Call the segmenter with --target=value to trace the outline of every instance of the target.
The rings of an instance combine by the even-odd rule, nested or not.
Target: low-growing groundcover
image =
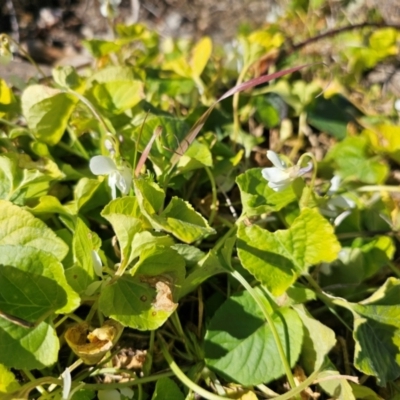
[[[54,67],[53,76],[12,86],[0,80],[0,399],[225,399],[400,399],[400,271],[395,261],[400,219],[395,171],[400,161],[400,125],[395,109],[388,115],[371,115],[376,93],[365,95],[366,107],[355,107],[350,97],[357,84],[346,77],[336,79],[320,97],[329,77],[322,64],[288,65],[270,76],[259,72],[261,56],[279,52],[284,46],[284,33],[274,24],[250,34],[240,35],[238,52],[222,53],[205,37],[193,45],[188,41],[164,39],[140,24],[115,26],[115,41],[91,40],[84,43],[96,59],[93,67],[78,71],[71,67]],[[393,44],[400,41],[398,31],[384,29],[372,32],[361,53],[342,45],[340,57],[350,57],[350,73],[359,74],[368,53],[377,62],[394,54]],[[10,60],[10,38],[1,36],[1,62]]]

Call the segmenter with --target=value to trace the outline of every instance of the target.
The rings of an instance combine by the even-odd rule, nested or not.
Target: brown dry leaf
[[[89,326],[87,323],[82,323],[74,326],[68,329],[65,334],[65,338],[68,344],[75,354],[82,359],[83,362],[88,365],[92,365],[98,363],[111,348],[115,345],[123,331],[123,326],[116,321],[112,320],[106,320],[102,327],[96,329],[92,332],[88,334]]]
[[[145,350],[140,350],[124,349],[117,355],[112,358],[113,366],[119,369],[123,368],[124,369],[142,369],[144,363],[146,359],[147,351]]]
[[[296,366],[294,370],[294,378],[296,385],[298,385],[307,379],[303,369],[299,366]],[[312,391],[309,387],[307,388],[301,392],[301,399],[303,400],[318,399],[320,396],[320,394]]]
[[[169,312],[173,312],[177,308],[178,304],[174,303],[173,299],[172,290],[173,282],[168,277],[159,275],[161,276],[156,276],[148,277],[142,276],[140,281],[147,283],[151,286],[156,289],[157,292],[156,297],[152,303],[153,309]]]
[[[229,398],[239,400],[256,400],[258,399],[255,393],[249,389],[243,387],[239,385],[234,384],[230,384],[226,391],[229,397]]]

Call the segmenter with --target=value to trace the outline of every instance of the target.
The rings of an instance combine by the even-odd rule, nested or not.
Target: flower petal
[[[64,400],[68,400],[70,395],[72,380],[70,371],[67,367],[61,375],[62,379],[63,377],[63,384],[62,399]]]
[[[97,276],[102,277],[102,262],[100,257],[98,253],[94,250],[91,251],[93,265],[94,271]]]
[[[108,184],[111,189],[111,191],[112,199],[116,199],[116,190],[119,173],[117,170],[110,172],[108,179]]]
[[[95,156],[91,158],[89,165],[89,167],[92,173],[96,175],[107,175],[114,171],[118,170],[115,163],[110,157],[98,155],[100,156]]]
[[[119,173],[117,177],[116,184],[116,185],[121,192],[121,193],[126,194],[125,195],[129,193],[132,182],[132,169],[126,166],[123,166],[121,170],[119,170]]]
[[[330,182],[331,184],[330,188],[329,189],[328,194],[331,194],[337,192],[339,189],[342,178],[338,175],[334,175]]]
[[[313,164],[310,162],[308,162],[308,164],[306,166],[299,169],[296,176],[301,176],[309,172],[313,169]]]
[[[271,150],[268,150],[266,154],[268,159],[271,161],[274,166],[274,167],[278,168],[282,170],[286,168],[286,164],[279,158],[278,154]]]
[[[291,181],[292,180],[285,180],[287,181],[276,182],[278,183],[273,182],[269,182],[268,185],[270,188],[277,192],[283,191],[285,189],[290,185]]]
[[[290,182],[290,174],[285,170],[283,170],[279,168],[274,167],[270,167],[268,168],[263,168],[261,172],[263,177],[270,182],[278,183],[282,181],[286,181],[289,180]]]

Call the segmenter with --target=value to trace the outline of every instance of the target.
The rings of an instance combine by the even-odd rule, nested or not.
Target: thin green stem
[[[237,227],[237,225],[232,225],[230,229],[228,231],[216,244],[213,248],[213,251],[216,252],[224,245],[225,241],[235,233],[236,233]]]
[[[71,127],[69,126],[68,125],[67,129],[73,143],[78,149],[82,158],[83,158],[89,161],[90,157],[86,150],[82,144],[77,137],[75,133]]]
[[[44,72],[23,47],[11,37],[7,35],[7,37],[10,41],[14,43],[14,44],[18,49],[29,61],[37,70],[42,76],[45,80],[47,78],[46,74]]]
[[[398,267],[397,268],[395,264],[390,261],[388,262],[388,266],[395,275],[399,278],[400,278],[400,271]]]
[[[283,366],[289,383],[292,389],[296,387],[296,384],[288,361],[278,333],[277,331],[272,317],[265,306],[264,301],[258,293],[254,289],[239,272],[234,270],[230,273],[234,278],[238,280],[249,293],[258,305],[268,323],[270,329],[276,345],[279,355],[281,361]]]
[[[400,192],[400,186],[379,185],[367,185],[357,188],[356,190],[360,192],[383,191],[394,192]]]
[[[138,400],[143,400],[143,389],[142,384],[139,384],[138,387]]]
[[[298,165],[302,166],[301,165],[301,164],[304,158],[309,157],[311,160],[313,165],[311,182],[310,183],[310,188],[313,189],[315,185],[315,181],[317,176],[317,169],[318,164],[314,154],[310,153],[311,152],[307,152],[303,154],[302,154],[300,158],[299,157]]]
[[[335,304],[334,303],[323,291],[316,281],[308,274],[305,275],[305,276],[310,285],[313,287],[317,296],[327,307],[330,312],[337,317],[339,321],[340,321],[352,334],[353,330],[343,319],[336,311],[334,308]]]
[[[0,118],[0,123],[7,125],[13,128],[16,128],[23,129],[28,133],[30,134],[29,130],[25,128],[24,128],[17,124],[9,121],[2,118]]]
[[[205,170],[207,174],[211,184],[212,196],[212,203],[210,207],[210,213],[208,221],[209,225],[212,225],[213,222],[215,217],[218,205],[217,190],[215,179],[209,167],[205,167]]]
[[[226,397],[222,397],[208,391],[198,385],[187,377],[181,369],[180,369],[171,356],[168,351],[167,346],[162,336],[158,332],[159,341],[163,355],[169,366],[179,380],[192,391],[198,394],[204,398],[208,400],[226,400]]]
[[[90,324],[98,308],[98,298],[93,304],[85,320],[87,322]]]
[[[45,384],[55,384],[59,386],[63,384],[62,380],[51,377],[45,377],[37,379],[27,383],[21,387],[17,391],[8,394],[2,397],[2,400],[13,400],[23,398],[28,398],[30,392],[35,389]]]
[[[283,395],[274,398],[273,400],[289,400],[296,396],[296,398],[298,398],[297,394],[298,395],[304,390],[309,387],[313,383],[319,372],[318,370],[312,373],[309,377],[296,387],[291,390]]]
[[[68,90],[67,93],[69,93],[73,95],[78,98],[81,102],[85,104],[97,120],[99,121],[103,128],[105,133],[109,132],[110,130],[105,121],[101,116],[96,110],[89,100],[79,93],[75,91],[71,90]]]
[[[90,159],[89,158],[89,157],[87,158],[77,150],[73,149],[73,147],[61,141],[60,140],[57,144],[58,147],[69,153],[85,159],[86,160]]]
[[[192,349],[189,347],[189,343],[185,335],[178,315],[176,311],[171,315],[171,321],[179,336],[182,340],[184,344],[187,353],[190,357],[190,359],[193,359],[192,355],[193,353]]]
[[[315,182],[317,175],[317,161],[315,157],[312,153],[306,152],[308,153],[305,153],[300,157],[297,165],[301,166],[302,161],[305,157],[309,157],[311,160],[313,165],[312,172],[312,176],[309,189],[306,193],[306,195],[303,204],[307,205],[312,191],[314,190]]]
[[[23,369],[22,371],[31,382],[34,382],[38,380],[33,376],[33,374],[27,369]],[[47,393],[47,392],[43,387],[43,386],[39,384],[35,386],[36,390],[37,390],[42,394]]]

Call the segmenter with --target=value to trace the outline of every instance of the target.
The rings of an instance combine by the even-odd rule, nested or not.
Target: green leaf
[[[96,280],[96,276],[93,263],[92,251],[98,250],[98,246],[95,245],[98,240],[97,235],[89,230],[84,222],[79,218],[77,218],[72,243],[73,259],[74,265],[66,270],[67,279],[70,285],[79,293],[84,292],[90,284]]]
[[[73,96],[57,89],[53,89],[43,85],[31,85],[26,88],[22,94],[21,99],[23,114],[27,121],[28,126],[32,131],[35,137],[39,140],[51,146],[55,145],[59,142],[65,131],[70,116],[78,100]]]
[[[190,171],[195,169],[204,168],[204,166],[211,167],[213,164],[212,156],[211,152],[206,144],[201,143],[196,140],[194,141],[184,155],[180,159],[177,165],[178,171],[181,173]]]
[[[321,262],[330,262],[336,259],[340,246],[334,234],[332,226],[320,215],[316,209],[303,209],[290,228],[286,230],[279,230],[272,233],[256,225],[246,227],[241,224],[238,230],[238,239],[237,243],[238,255],[244,267],[248,270],[275,295],[280,295],[304,272],[311,266]]]
[[[352,387],[349,382],[345,379],[341,378],[340,374],[329,359],[328,362],[321,367],[321,370],[318,374],[316,380],[319,381],[318,385],[327,393],[336,400],[356,400]],[[333,377],[337,377],[337,379],[333,379]]]
[[[30,272],[20,270],[13,266],[8,266],[0,265],[0,284],[3,289],[0,295],[0,310],[6,313],[29,322],[34,323],[43,317],[47,316],[56,310],[65,306],[67,302],[67,294],[55,281],[43,276]],[[3,245],[0,249],[4,251]]]
[[[91,86],[86,94],[90,101],[102,108],[114,114],[120,114],[138,104],[143,97],[143,82],[137,80],[132,69],[127,67],[113,67],[106,67],[93,75],[90,82]]]
[[[162,129],[162,134],[155,142],[152,147],[149,154],[149,158],[158,168],[155,172],[159,175],[168,167],[170,166],[169,161],[173,153],[178,146],[180,142],[185,136],[189,129],[189,127],[185,121],[171,116],[163,116],[149,115],[144,125],[141,125],[135,130],[134,137],[137,143],[140,136],[140,138],[137,149],[142,152],[151,139],[155,130],[160,126]]]
[[[204,345],[207,365],[228,380],[238,382],[243,385],[257,385],[263,383],[267,383],[284,375],[284,368],[279,356],[271,331],[258,306],[248,292],[244,291],[231,297],[220,307],[211,320],[205,338]],[[282,308],[273,312],[272,317],[276,328],[290,365],[294,366],[300,354],[303,332],[302,323],[296,312],[288,308]]]
[[[365,386],[364,386],[350,382],[350,385],[352,389],[356,399],[363,400],[383,400],[381,399],[383,398],[378,395],[371,389]],[[395,400],[395,398],[391,397],[391,400]]]
[[[350,247],[344,247],[340,252],[338,258],[334,263],[325,266],[321,269],[320,280],[321,287],[329,286],[333,287],[337,286],[337,290],[331,289],[333,293],[339,296],[344,297],[354,292],[355,287],[381,270],[393,257],[395,249],[393,239],[387,236],[378,236],[374,238],[358,238],[354,240]]]
[[[135,191],[142,213],[146,216],[154,229],[158,230],[162,230],[170,233],[185,243],[191,243],[215,232],[208,224],[206,220],[201,215],[195,211],[191,205],[178,197],[173,197],[167,207],[159,214],[158,213],[164,203],[165,194],[157,184],[143,179],[134,180]]]
[[[161,378],[157,380],[156,386],[151,400],[183,400],[186,398],[180,390],[177,384],[171,379],[164,377],[166,378]]]
[[[152,248],[156,246],[170,247],[174,245],[174,240],[170,236],[166,235],[155,236],[151,233],[147,231],[135,233],[132,242],[131,253],[129,257],[129,261],[128,263],[137,257],[139,257],[144,250]]]
[[[137,246],[136,239],[134,240],[135,235],[145,229],[147,224],[143,220],[138,204],[137,199],[133,197],[126,197],[113,200],[105,207],[101,214],[106,219],[110,222],[118,239],[119,245],[121,252],[121,263],[127,266],[134,257],[132,246]]]
[[[151,215],[156,213],[160,211],[164,204],[165,194],[163,190],[154,182],[144,179],[138,179],[134,181],[135,193],[140,207],[143,213],[147,216],[147,214]]]
[[[52,310],[57,313],[69,313],[78,307],[80,302],[79,297],[68,284],[64,274],[63,266],[52,254],[29,246],[0,245],[0,252],[1,278],[4,285],[0,297],[0,310],[35,323],[40,316],[47,314]],[[18,300],[13,296],[18,296]]]
[[[216,232],[210,227],[205,219],[198,213],[197,213],[189,203],[177,197],[173,197],[169,204],[159,216],[155,215],[152,216],[152,220],[156,222],[162,229],[172,234],[185,243],[192,243]]]
[[[387,381],[391,381],[397,379],[400,375],[400,306],[399,302],[400,294],[400,279],[390,278],[370,298],[358,304],[350,303],[340,298],[334,298],[335,304],[346,308],[353,312],[354,320],[354,331],[353,336],[356,342],[354,360],[354,364],[359,370],[367,375],[371,375],[376,376],[381,386],[385,386]]]
[[[55,82],[59,85],[64,88],[70,88],[74,90],[78,89],[83,85],[83,81],[73,66],[56,66],[52,71],[52,75]]]
[[[240,191],[243,208],[242,214],[248,216],[259,215],[274,211],[278,211],[295,200],[296,197],[291,186],[280,192],[276,192],[268,186],[268,182],[261,176],[261,169],[257,168],[250,169],[236,178]]]
[[[348,137],[341,142],[336,144],[329,152],[325,160],[326,162],[333,161],[334,167],[339,173],[342,178],[357,180],[369,184],[382,184],[388,175],[388,168],[386,164],[377,157],[371,157],[369,150],[370,143],[366,137]]]
[[[347,135],[347,128],[349,123],[356,123],[356,119],[361,117],[362,113],[351,103],[344,97],[338,94],[336,94],[327,99],[321,96],[315,99],[312,105],[307,110],[307,119],[311,126],[329,134],[340,140],[344,139]]]
[[[113,41],[109,41],[97,39],[92,39],[90,40],[83,40],[82,43],[86,48],[95,58],[99,58],[109,54],[113,52],[118,52],[116,51],[120,50],[121,46]]]
[[[59,348],[60,347],[58,337],[54,328],[46,321],[41,322],[38,326],[32,329],[27,329],[19,326],[0,318],[0,362],[6,366],[11,368],[32,370],[33,369],[40,369],[51,366],[57,361]]]
[[[0,215],[0,245],[23,245],[33,247],[45,251],[54,255],[57,259],[62,260],[68,252],[68,246],[50,229],[40,220],[34,217],[28,212],[6,201],[0,200],[0,208],[2,211]]]
[[[185,274],[184,261],[175,251],[169,248],[153,248],[144,250],[137,265],[132,272],[134,276],[124,275],[103,289],[100,296],[99,307],[104,314],[118,321],[125,326],[141,330],[153,330],[161,326],[175,310],[177,306],[175,302]]]
[[[100,205],[102,205],[109,201],[109,197],[104,190],[102,194],[102,189],[104,185],[96,179],[81,178],[78,182],[74,190],[74,197],[76,204],[77,211],[92,209]]]
[[[320,369],[328,353],[334,346],[336,342],[334,331],[317,320],[312,317],[307,311],[303,305],[297,305],[294,309],[302,321],[304,328],[304,339],[302,349],[302,363],[305,367],[306,372],[310,374],[314,371]]]
[[[9,153],[0,156],[0,198],[8,200],[20,204],[24,204],[27,199],[36,199],[48,193],[51,181],[61,180],[64,176],[55,163],[48,159],[42,159],[35,162],[26,154]]]
[[[182,288],[180,292],[180,299],[186,295],[194,290],[199,286],[206,280],[212,276],[222,273],[226,273],[228,270],[224,269],[215,253],[210,252],[198,262],[196,266],[191,269],[188,275],[182,284]]]
[[[280,122],[280,116],[278,111],[276,107],[270,102],[266,96],[257,96],[254,100],[254,105],[256,109],[255,116],[259,122],[260,122],[267,128],[272,128],[277,126]]]

